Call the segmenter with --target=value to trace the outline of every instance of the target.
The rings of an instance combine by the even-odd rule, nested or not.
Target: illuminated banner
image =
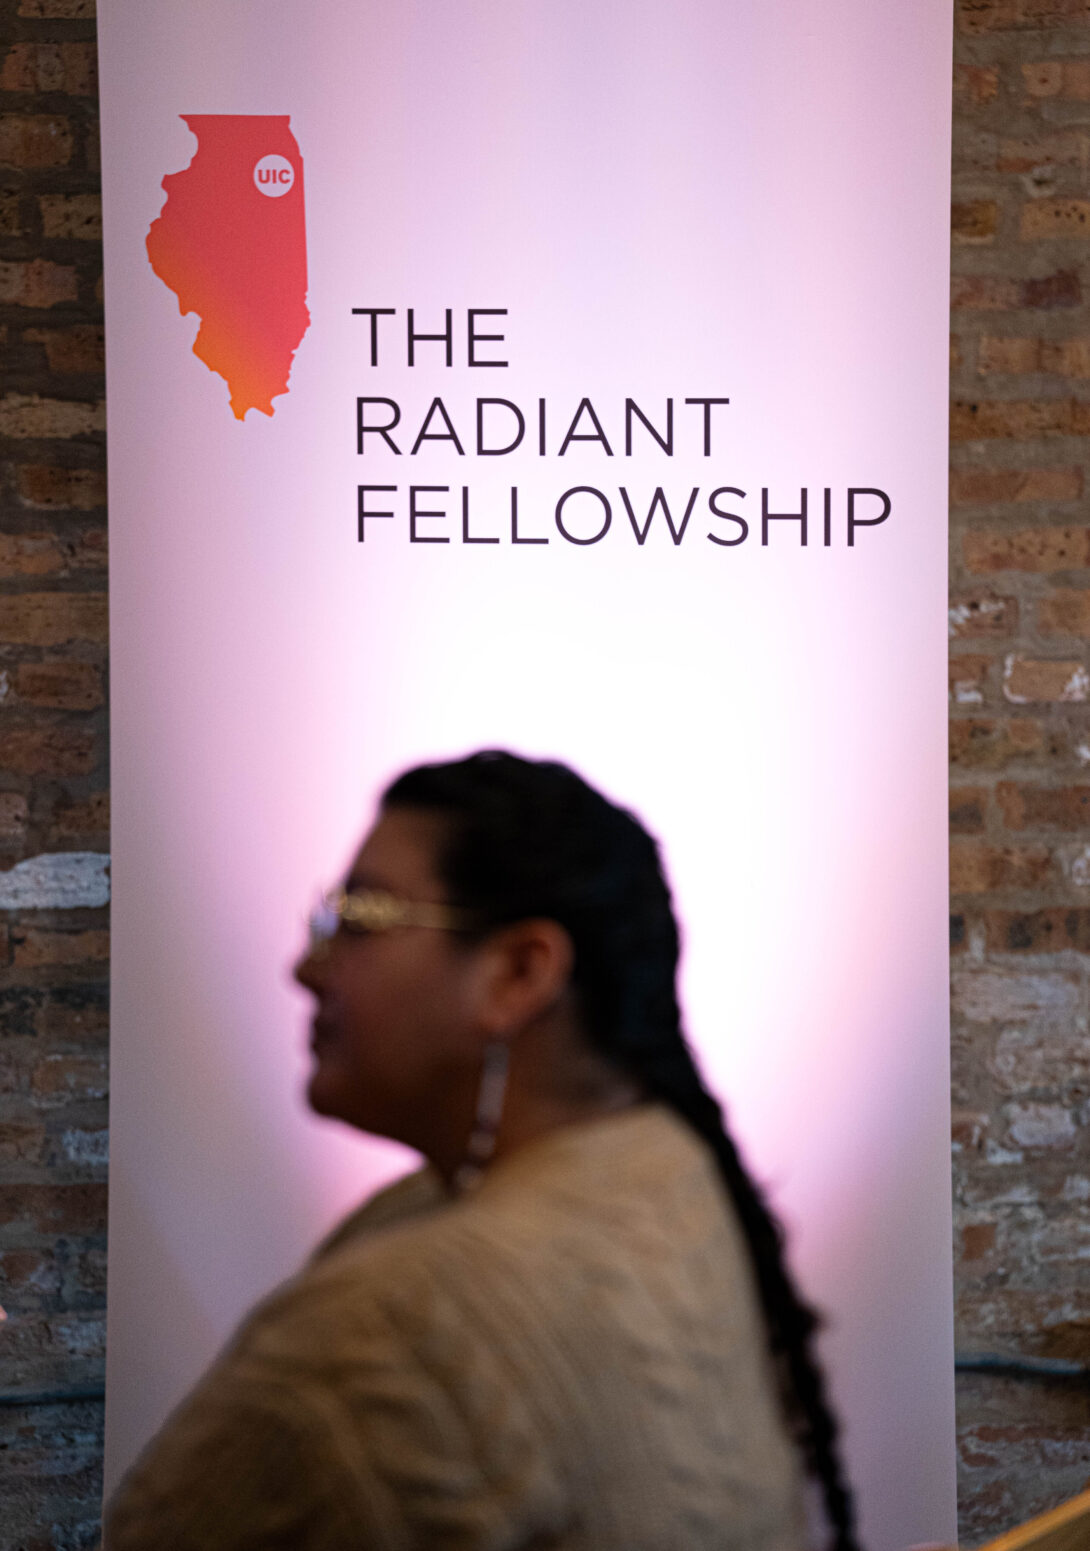
[[[382,783],[407,763],[493,744],[562,757],[640,813],[662,838],[685,929],[684,998],[689,1030],[752,1163],[787,1222],[800,1281],[828,1315],[826,1354],[871,1551],[954,1536],[948,1137],[944,660],[950,6],[946,0],[772,0],[413,4],[100,0],[107,275],[115,835],[108,1475],[114,1479],[256,1297],[296,1265],[324,1227],[406,1159],[306,1114],[306,1011],[287,977],[316,888],[339,877]]]

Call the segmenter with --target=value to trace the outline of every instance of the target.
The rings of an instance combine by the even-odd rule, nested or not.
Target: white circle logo
[[[259,192],[271,198],[278,198],[289,192],[295,181],[294,169],[287,159],[277,154],[264,155],[256,164],[253,173],[254,182]]]

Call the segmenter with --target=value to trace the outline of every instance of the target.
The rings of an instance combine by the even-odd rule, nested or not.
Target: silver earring
[[[475,1187],[493,1156],[503,1111],[509,1068],[509,1046],[505,1040],[493,1039],[486,1046],[477,1098],[474,1122],[464,1159],[454,1176],[454,1188],[457,1193],[462,1193]]]

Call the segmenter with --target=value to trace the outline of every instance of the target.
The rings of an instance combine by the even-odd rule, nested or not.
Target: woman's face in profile
[[[475,950],[452,932],[416,925],[400,925],[384,931],[358,933],[342,924],[331,939],[306,953],[294,974],[316,999],[310,1043],[314,1061],[306,1092],[311,1109],[372,1133],[418,1145],[417,1139],[475,1070],[480,1054],[478,1005],[481,979]],[[384,811],[364,842],[345,879],[345,890],[378,890],[416,904],[447,902],[436,862],[443,832],[443,818],[419,809],[395,808]]]

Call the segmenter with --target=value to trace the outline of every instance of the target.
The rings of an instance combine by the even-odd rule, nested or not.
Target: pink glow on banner
[[[663,840],[685,928],[684,997],[692,1037],[753,1163],[789,1222],[799,1275],[832,1320],[827,1349],[871,1551],[954,1536],[945,923],[945,400],[950,16],[939,0],[739,0],[738,4],[416,3],[100,0],[107,247],[115,823],[109,1475],[115,1475],[203,1367],[249,1303],[292,1268],[337,1215],[406,1163],[405,1154],[318,1123],[303,1110],[308,1009],[287,975],[314,892],[344,869],[384,781],[408,763],[494,743],[567,759],[642,814]],[[309,326],[273,415],[233,416],[226,384],[192,355],[197,325],[150,269],[143,242],[163,203],[162,177],[188,166],[195,144],[180,115],[286,114],[305,165]],[[526,410],[526,445],[505,458],[473,455],[476,396],[511,399]],[[552,516],[559,494],[583,485],[606,493],[613,520],[600,544],[565,543]],[[403,454],[354,447],[357,394],[395,399]],[[625,397],[660,421],[667,395],[676,399],[677,452],[668,459],[639,431],[636,456],[623,456]],[[507,308],[495,324],[507,369],[465,367],[466,308]],[[658,485],[677,518],[699,488],[685,541],[674,546],[659,514],[639,545],[619,490],[644,514]],[[455,366],[430,344],[410,371],[401,332],[407,306],[430,332],[454,309]],[[845,544],[847,487],[889,491],[894,515]],[[558,443],[582,396],[600,412],[614,448]],[[780,514],[810,491],[810,545],[784,520],[760,543],[762,485]],[[408,448],[438,394],[467,442]],[[444,545],[408,543],[408,485],[450,486],[420,499]],[[724,485],[748,492],[721,505],[750,522],[746,542],[722,548],[705,537],[737,535],[707,500]],[[355,534],[359,482],[399,486],[372,506],[395,511]],[[376,369],[369,366],[367,307],[397,307]],[[705,459],[693,396],[727,396]],[[573,532],[592,533],[602,509],[586,496],[567,508]],[[471,490],[472,530],[502,543],[461,543],[461,487]],[[511,485],[518,486],[520,531],[548,545],[509,543]],[[536,455],[538,398],[549,404],[548,456]],[[834,492],[832,543],[821,543],[824,488]]]

